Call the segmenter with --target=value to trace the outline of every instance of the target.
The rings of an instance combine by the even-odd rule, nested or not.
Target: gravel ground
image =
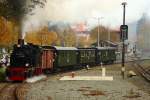
[[[61,78],[63,76],[70,75],[70,73],[66,73],[57,75],[49,76],[46,80],[31,84],[30,85],[31,88],[29,89],[27,94],[26,96],[26,100],[132,100],[150,100],[150,91],[149,93],[150,88],[150,84],[145,81],[142,77],[138,75],[131,78],[127,78],[127,77],[123,80],[120,74],[121,65],[119,64],[115,64],[113,65],[109,65],[105,66],[107,69],[107,73],[106,75],[115,77],[113,81],[60,81],[59,78]],[[75,75],[76,75],[87,76],[85,75],[92,76],[101,75],[101,70],[99,66],[98,66],[89,70],[85,70],[75,71]],[[131,65],[133,64],[126,64],[126,70],[128,71],[133,69],[134,71],[134,66]]]
[[[146,82],[144,78],[142,77],[138,71],[133,68],[135,67],[130,67],[130,69],[135,70],[135,71],[138,75],[138,77],[135,77],[128,80],[133,83],[135,86],[140,87],[138,88],[150,94],[150,83]],[[140,65],[144,68],[146,69],[150,68],[150,60],[143,60],[145,61],[140,61]]]

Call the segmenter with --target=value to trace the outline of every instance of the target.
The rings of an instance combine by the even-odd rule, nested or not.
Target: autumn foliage
[[[4,46],[7,47],[14,44],[16,42],[17,38],[17,32],[15,32],[15,28],[13,23],[10,21],[9,21],[2,17],[0,17],[0,46]]]
[[[33,31],[26,33],[25,40],[26,42],[33,43],[39,45],[49,45],[64,46],[75,46],[75,42],[76,36],[74,32],[70,29],[65,29],[64,31],[60,32],[59,33],[54,31],[50,31],[47,26],[45,26],[40,29],[36,31]]]
[[[25,42],[32,43],[39,45],[49,45],[66,46],[75,46],[75,42],[76,36],[74,32],[73,33],[72,29],[68,28],[69,29],[64,29],[64,31],[60,32],[53,31],[48,29],[48,26],[44,26],[40,28],[41,29],[31,31],[26,33],[25,38]],[[8,47],[12,46],[11,47],[15,44],[16,44],[18,40],[18,36],[20,33],[19,34],[20,26],[14,21],[9,21],[4,18],[5,17],[0,17],[0,47]]]
[[[57,33],[52,31],[50,31],[49,32],[48,27],[44,26],[46,27],[44,27],[37,31],[34,31],[26,33],[25,40],[26,42],[33,43],[39,45],[51,45],[57,41]]]
[[[106,40],[113,42],[120,42],[120,38],[119,31],[117,30],[113,30],[103,26],[99,26],[99,32],[100,30],[99,35],[99,39],[101,40],[105,40],[108,41]],[[91,32],[90,36],[93,41],[97,42],[98,33],[97,35],[98,31],[98,27],[95,27],[95,28],[91,30]]]
[[[63,31],[58,31],[58,29],[54,30],[51,30],[48,26],[44,26],[40,28],[37,29],[39,30],[34,30],[26,33],[25,38],[25,42],[32,43],[39,45],[48,45],[65,46],[74,46],[85,47],[89,47],[94,43],[97,41],[97,27],[88,32],[91,34],[79,34],[72,30],[71,27],[65,27]],[[6,47],[10,47],[14,46],[12,45],[17,43],[20,26],[14,21],[9,21],[4,18],[5,17],[0,17],[0,47],[2,46]],[[112,30],[101,26],[100,29],[100,40],[109,40],[113,42],[119,42],[119,32],[117,31]]]

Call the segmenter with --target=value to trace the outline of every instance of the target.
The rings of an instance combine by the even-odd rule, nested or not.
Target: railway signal
[[[121,35],[120,33],[120,39],[123,40],[127,40],[128,38],[128,25],[121,25],[120,27],[120,31]]]

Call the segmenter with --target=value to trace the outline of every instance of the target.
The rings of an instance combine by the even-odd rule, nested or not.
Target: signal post
[[[124,44],[125,40],[129,39],[128,38],[128,27],[129,26],[125,25],[125,8],[127,4],[128,3],[124,2],[122,3],[123,7],[123,25],[120,26],[120,31],[121,33],[120,38],[122,42],[122,64],[121,73],[123,80],[125,77],[125,64],[124,66],[125,60],[125,42]]]

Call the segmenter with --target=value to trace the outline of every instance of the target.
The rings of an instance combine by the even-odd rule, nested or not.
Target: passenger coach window
[[[95,56],[95,52],[94,51],[90,53],[93,53],[91,54],[93,58]]]
[[[66,57],[69,58],[69,53],[68,54],[67,52]]]
[[[106,52],[106,57],[108,54],[108,52]]]
[[[91,56],[92,56],[91,53],[91,51],[89,51],[88,55]]]
[[[85,52],[83,50],[81,53],[81,57],[84,57],[85,56]]]
[[[87,54],[84,50],[84,57],[88,56],[87,55]]]
[[[62,52],[62,56],[65,57],[65,52]]]
[[[99,52],[99,55],[101,55],[101,52]]]

